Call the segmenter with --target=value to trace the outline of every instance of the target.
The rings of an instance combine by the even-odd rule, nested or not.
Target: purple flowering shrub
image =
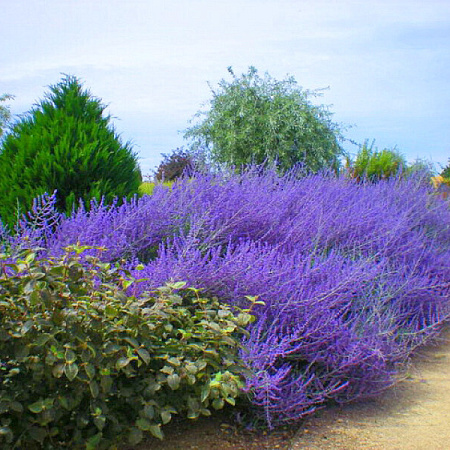
[[[428,183],[416,175],[406,179],[392,179],[366,184],[325,174],[296,177],[295,173],[280,176],[270,170],[260,174],[257,170],[241,174],[196,174],[190,179],[179,179],[170,190],[157,187],[153,195],[110,206],[95,203],[88,212],[82,208],[68,217],[61,217],[40,235],[23,221],[17,239],[29,235],[50,254],[61,254],[66,246],[74,243],[106,247],[100,257],[108,261],[123,260],[136,278],[146,280],[131,288],[130,294],[139,295],[170,280],[182,280],[232,305],[246,306],[246,296],[258,296],[265,304],[256,309],[258,320],[248,327],[249,336],[242,341],[247,350],[241,355],[254,373],[246,379],[253,412],[272,426],[299,419],[330,400],[343,402],[375,395],[394,383],[398,369],[416,347],[435,334],[450,315],[450,211],[446,202],[433,195]],[[145,266],[140,270],[132,269],[140,262]]]

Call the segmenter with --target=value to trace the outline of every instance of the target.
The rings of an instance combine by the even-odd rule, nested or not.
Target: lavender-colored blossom
[[[265,304],[254,309],[258,320],[249,327],[242,357],[253,372],[247,379],[247,389],[255,407],[254,411],[271,426],[297,420],[330,400],[343,402],[375,395],[394,383],[398,369],[418,346],[434,335],[450,316],[450,209],[447,202],[434,195],[428,184],[418,176],[363,184],[346,178],[322,174],[299,177],[292,173],[282,176],[273,171],[260,172],[256,170],[241,174],[195,174],[174,184],[171,190],[158,186],[152,195],[110,206],[94,203],[88,212],[82,208],[32,235],[33,228],[23,221],[19,235],[30,236],[51,255],[61,253],[66,245],[77,243],[107,248],[100,256],[109,261],[125,259],[128,269],[143,262],[143,270],[131,270],[134,277],[146,280],[130,287],[130,294],[138,296],[171,280],[182,280],[232,305],[248,307],[246,296],[258,296]]]

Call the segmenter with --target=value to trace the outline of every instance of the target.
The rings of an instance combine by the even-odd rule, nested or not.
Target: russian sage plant
[[[100,257],[106,262],[124,260],[132,275],[147,280],[133,287],[132,295],[138,295],[162,285],[169,280],[183,280],[228,304],[243,307],[248,296],[257,296],[265,303],[254,310],[259,319],[248,327],[249,335],[242,340],[249,351],[241,355],[253,374],[246,378],[246,388],[254,406],[253,413],[271,426],[297,420],[330,400],[344,402],[374,395],[394,384],[399,368],[417,347],[435,334],[450,315],[450,210],[447,203],[433,193],[429,182],[418,174],[367,183],[327,174],[299,176],[294,171],[281,176],[274,171],[249,170],[243,174],[199,173],[176,181],[170,190],[156,187],[153,195],[131,200],[121,205],[106,206],[100,203],[62,219],[41,243],[48,255],[60,254],[71,243],[106,247]],[[139,272],[132,270],[138,263],[144,266]]]

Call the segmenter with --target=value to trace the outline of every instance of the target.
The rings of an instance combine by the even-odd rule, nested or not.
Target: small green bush
[[[450,161],[449,159],[448,165],[444,168],[440,174],[443,178],[449,179],[450,177]]]
[[[162,426],[170,421],[173,414],[181,414],[193,419],[229,404],[234,405],[243,385],[244,366],[237,356],[240,347],[239,338],[245,332],[244,328],[254,317],[249,310],[233,311],[213,298],[202,298],[197,289],[186,289],[181,282],[169,284],[138,299],[125,293],[133,287],[133,281],[121,269],[99,261],[96,257],[83,255],[83,265],[80,256],[84,248],[71,247],[62,257],[39,260],[33,252],[27,251],[14,264],[3,254],[0,259],[0,448],[84,448],[89,449],[108,448],[125,439],[132,445],[138,444],[146,432],[163,439]]]
[[[167,181],[163,183],[147,182],[143,182],[139,187],[138,192],[140,196],[147,195],[152,195],[155,188],[155,186],[159,185],[170,189],[174,183],[174,181]]]
[[[374,142],[369,146],[367,140],[363,145],[358,153],[354,162],[347,161],[347,167],[349,168],[351,176],[359,180],[363,179],[367,179],[375,182],[381,179],[388,178],[396,175],[402,170],[406,169],[406,161],[400,153],[394,149],[384,149],[380,151],[374,147]]]

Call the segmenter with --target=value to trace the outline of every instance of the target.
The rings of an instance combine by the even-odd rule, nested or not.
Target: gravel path
[[[363,450],[450,450],[450,327],[447,327],[439,337],[439,344],[419,350],[414,358],[407,378],[381,397],[375,400],[324,411],[320,417],[308,419],[301,427],[291,441],[290,450],[324,450],[328,449]]]

